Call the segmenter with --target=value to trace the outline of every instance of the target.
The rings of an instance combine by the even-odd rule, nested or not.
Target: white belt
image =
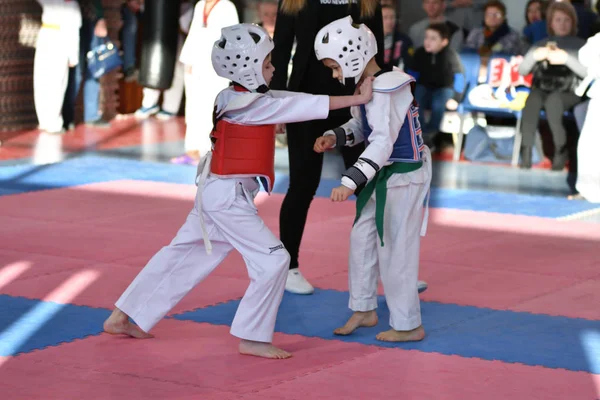
[[[428,176],[426,183],[427,188],[427,193],[425,199],[425,209],[420,235],[425,236],[427,231],[429,212],[429,205],[431,188],[430,188],[432,177],[432,163],[430,149],[424,145],[422,161],[423,159],[423,165],[426,169]]]
[[[212,156],[212,152],[208,152],[201,158],[198,167],[197,171],[196,184],[199,188],[198,193],[198,204],[197,206],[199,214],[201,229],[202,229],[203,239],[205,245],[206,253],[210,255],[212,252],[212,245],[210,241],[203,216],[202,205],[202,196],[204,185],[210,171],[211,162]]]

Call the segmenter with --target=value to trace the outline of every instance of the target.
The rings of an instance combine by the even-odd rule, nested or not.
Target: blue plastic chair
[[[469,93],[479,85],[479,74],[481,63],[481,57],[477,52],[470,50],[465,50],[460,53],[460,57],[465,73],[465,81],[466,87],[464,99],[459,105],[457,112],[459,113],[460,117],[459,131],[455,145],[453,157],[454,161],[459,161],[462,149],[462,145],[464,140],[464,133],[463,133],[465,118],[468,113],[476,113],[480,112],[489,115],[499,117],[513,117],[517,119],[516,131],[519,136],[520,130],[522,111],[518,110],[512,110],[504,108],[483,107],[474,105],[469,101]],[[499,58],[510,60],[511,56],[497,53],[492,55],[488,63],[488,70],[489,72],[492,60]],[[518,165],[518,152],[513,151],[513,165],[515,165],[515,154],[516,156],[516,162]],[[489,73],[486,81],[489,81]]]

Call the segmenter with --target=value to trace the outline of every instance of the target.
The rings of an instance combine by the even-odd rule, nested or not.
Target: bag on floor
[[[509,164],[511,163],[514,143],[514,128],[502,127],[489,127],[494,131],[495,135],[490,135],[487,129],[476,124],[469,132],[466,137],[464,152],[465,158],[471,161]],[[532,154],[532,162],[535,164],[542,161],[539,153],[534,146]],[[510,133],[510,136],[504,133],[507,131]]]

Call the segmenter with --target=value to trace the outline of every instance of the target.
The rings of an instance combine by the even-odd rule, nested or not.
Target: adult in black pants
[[[330,22],[351,15],[354,21],[364,23],[374,32],[379,50],[383,48],[383,30],[381,10],[378,0],[359,0],[358,4],[323,2],[319,0],[280,0],[274,36],[275,47],[271,57],[275,72],[270,88],[315,94],[340,95],[352,94],[355,89],[354,83],[349,80],[343,85],[333,78],[330,70],[317,60],[314,51],[314,42],[317,32]],[[280,216],[280,238],[291,256],[290,269],[285,290],[300,294],[311,294],[314,289],[298,270],[298,260],[299,250],[309,208],[320,181],[324,155],[313,151],[314,141],[327,130],[340,126],[351,118],[349,108],[330,112],[328,119],[324,120],[290,124],[286,126],[289,158],[289,188],[282,205]],[[364,144],[340,149],[347,169],[352,166],[364,149]],[[294,42],[296,42],[292,73],[288,83],[287,72]],[[378,63],[383,63],[383,51],[377,55]]]
[[[551,130],[555,148],[554,156],[552,162],[552,169],[559,171],[563,169],[568,159],[567,138],[567,132],[563,124],[563,118],[564,112],[572,108],[581,101],[581,97],[574,93],[587,73],[587,68],[578,61],[578,51],[586,42],[576,36],[577,24],[577,16],[575,10],[571,4],[563,2],[552,3],[547,12],[547,18],[548,30],[550,37],[534,44],[525,56],[519,68],[519,74],[526,75],[533,72],[532,89],[528,97],[523,111],[521,129],[522,136],[521,159],[521,167],[526,169],[531,168],[532,158],[532,148],[540,117],[540,111],[544,109]]]
[[[344,95],[352,94],[356,88],[354,82],[348,79],[344,86],[333,78],[330,70],[317,60],[314,51],[314,42],[317,32],[323,27],[333,21],[350,15],[356,23],[365,23],[375,34],[379,51],[376,57],[379,64],[383,66],[383,28],[381,7],[378,0],[359,0],[351,5],[344,3],[325,2],[320,0],[280,0],[274,36],[275,48],[272,54],[272,62],[275,68],[275,73],[270,86],[274,89],[295,91],[315,94]],[[286,284],[286,290],[299,294],[311,294],[314,290],[312,286],[302,275],[298,269],[299,250],[309,208],[320,181],[324,155],[314,152],[313,148],[316,138],[320,136],[327,130],[340,126],[351,118],[349,108],[330,112],[328,119],[287,125],[287,134],[290,176],[290,184],[280,212],[280,238],[291,256],[290,269]],[[346,168],[352,167],[364,149],[364,144],[351,147],[340,148]],[[296,42],[292,73],[288,83],[287,72],[294,42]],[[420,281],[420,290],[424,290],[427,285]]]

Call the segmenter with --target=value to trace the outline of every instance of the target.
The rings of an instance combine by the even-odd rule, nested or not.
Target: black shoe
[[[552,171],[561,171],[565,169],[566,163],[568,159],[568,154],[565,150],[560,152],[556,152],[553,158],[552,165]]]
[[[522,147],[521,148],[521,161],[520,168],[523,169],[531,169],[532,165],[532,148],[528,146],[524,146]]]

